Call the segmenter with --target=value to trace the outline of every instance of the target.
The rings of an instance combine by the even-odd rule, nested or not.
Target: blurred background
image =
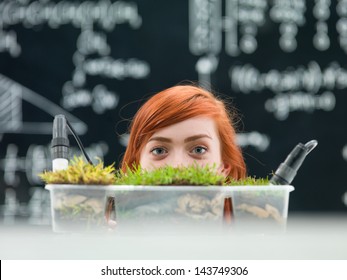
[[[261,0],[179,0],[173,1],[137,0],[125,1],[101,0],[97,1],[1,0],[0,5],[0,220],[9,223],[27,219],[31,224],[50,224],[49,194],[36,174],[51,168],[50,145],[53,119],[56,114],[65,114],[79,135],[91,158],[100,157],[107,165],[114,162],[118,165],[126,147],[129,121],[146,98],[159,91],[185,81],[193,81],[215,92],[235,107],[242,119],[238,124],[238,143],[242,147],[250,175],[258,177],[270,176],[296,144],[316,139],[319,145],[307,158],[293,182],[295,189],[290,196],[289,211],[316,212],[347,212],[347,184],[345,176],[347,169],[347,94],[347,1]],[[70,134],[72,155],[80,154],[76,142]]]

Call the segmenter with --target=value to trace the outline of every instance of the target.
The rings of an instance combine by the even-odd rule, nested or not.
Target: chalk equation
[[[46,25],[53,30],[69,25],[80,29],[80,33],[76,39],[76,49],[71,58],[75,66],[72,74],[71,81],[66,81],[62,88],[62,97],[61,104],[65,109],[70,110],[82,107],[90,107],[98,114],[102,114],[106,111],[116,108],[121,94],[109,89],[103,84],[96,85],[91,89],[87,87],[87,80],[88,76],[122,80],[123,78],[142,79],[146,78],[150,72],[150,66],[148,62],[134,57],[129,59],[115,59],[110,56],[112,49],[107,40],[107,33],[112,31],[119,25],[126,24],[134,31],[142,26],[142,18],[139,13],[136,3],[124,1],[112,2],[108,0],[75,2],[76,1],[60,1],[56,3],[52,1],[39,1],[5,0],[0,3],[0,36],[0,52],[8,52],[14,58],[21,56],[23,47],[19,42],[17,33],[11,27],[21,24],[25,29],[35,30],[42,25]]]

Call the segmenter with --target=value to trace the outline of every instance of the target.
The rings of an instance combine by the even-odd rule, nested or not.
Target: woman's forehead
[[[214,120],[208,117],[194,117],[171,125],[160,129],[155,132],[150,138],[151,139],[157,137],[170,138],[185,137],[185,138],[194,136],[195,135],[201,135],[201,136],[205,135],[211,138],[214,138],[218,134],[217,127]]]

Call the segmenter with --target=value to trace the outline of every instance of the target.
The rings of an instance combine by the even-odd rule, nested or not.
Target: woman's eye
[[[151,150],[151,153],[154,155],[159,156],[163,155],[167,153],[166,149],[162,148],[155,148]]]
[[[192,153],[200,155],[205,154],[207,150],[207,148],[200,146],[196,147],[192,150]]]

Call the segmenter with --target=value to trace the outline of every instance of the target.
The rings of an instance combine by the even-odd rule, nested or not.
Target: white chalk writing
[[[241,92],[245,94],[269,90],[275,93],[291,92],[303,90],[313,94],[318,92],[321,88],[329,90],[347,88],[347,70],[339,66],[338,62],[331,62],[329,66],[322,70],[317,62],[311,61],[307,67],[302,66],[294,67],[289,67],[283,71],[272,69],[266,73],[262,73],[250,64],[239,66],[231,67],[229,73],[232,88],[237,91]]]
[[[79,3],[75,1],[59,1],[56,3],[48,1],[34,1],[30,3],[21,3],[21,1],[10,0],[6,0],[0,3],[0,26],[4,27],[21,23],[27,28],[29,28],[46,23],[52,28],[58,28],[62,25],[68,24],[72,24],[76,27],[80,28],[87,24],[97,24],[102,28],[109,31],[113,30],[117,24],[127,23],[133,28],[137,28],[142,24],[142,19],[139,15],[137,9],[137,5],[131,2],[117,1],[112,4],[109,0],[91,1],[86,1]]]
[[[267,150],[270,144],[270,137],[264,134],[260,133],[256,131],[251,131],[253,132],[243,133],[238,133],[237,136],[237,143],[239,146],[243,148],[249,146],[253,147],[257,150],[261,152],[263,152]]]
[[[335,108],[336,102],[335,95],[331,92],[327,91],[319,95],[312,95],[308,93],[298,92],[295,93],[279,94],[265,101],[265,110],[270,113],[273,113],[275,117],[279,120],[283,120],[287,119],[290,113],[296,111],[303,111],[308,113],[312,113],[316,110],[331,111]]]

